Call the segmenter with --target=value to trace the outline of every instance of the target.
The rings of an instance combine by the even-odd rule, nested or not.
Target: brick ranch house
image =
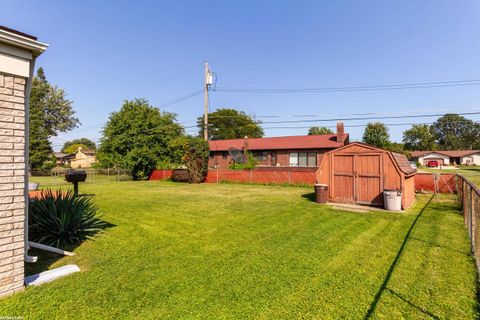
[[[4,296],[24,289],[24,261],[33,261],[27,254],[28,217],[27,213],[28,151],[29,96],[31,89],[35,60],[47,48],[46,44],[38,42],[36,38],[8,28],[0,26],[0,173],[0,296]]]
[[[257,162],[257,167],[318,167],[322,159],[324,153],[343,146],[349,143],[349,135],[344,132],[344,127],[343,123],[337,123],[337,134],[315,135],[274,137],[264,138],[250,138],[209,141],[210,154],[209,163],[209,168],[227,169],[235,161],[232,157],[232,151],[243,151],[247,150],[252,153]]]
[[[437,161],[439,165],[480,165],[480,150],[454,150],[450,151],[412,151],[411,156],[412,161],[418,162],[422,165],[427,165],[429,161]]]

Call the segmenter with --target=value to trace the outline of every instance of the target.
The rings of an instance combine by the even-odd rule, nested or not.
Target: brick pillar
[[[26,201],[24,194],[26,180],[25,173],[25,103],[24,99],[26,79],[21,77],[7,75],[0,73],[0,297],[22,290],[24,286],[24,220]]]

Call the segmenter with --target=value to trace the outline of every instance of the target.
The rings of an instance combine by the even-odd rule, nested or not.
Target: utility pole
[[[208,93],[209,87],[212,83],[212,75],[210,71],[209,66],[207,62],[205,62],[205,68],[204,89],[204,139],[208,141],[208,122],[209,102],[209,98]]]

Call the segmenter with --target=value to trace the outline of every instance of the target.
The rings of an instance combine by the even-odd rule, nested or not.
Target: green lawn
[[[228,318],[287,319],[309,318],[326,319],[361,319],[366,317],[390,319],[409,318],[474,319],[477,315],[476,290],[476,271],[462,217],[451,197],[441,196],[428,202],[431,196],[421,195],[412,209],[405,213],[372,212],[358,213],[340,211],[312,202],[310,190],[301,188],[262,186],[210,184],[193,185],[164,182],[118,182],[80,185],[81,192],[93,193],[104,219],[113,225],[94,240],[86,242],[74,250],[78,255],[54,261],[50,268],[74,262],[80,266],[81,272],[0,301],[0,316],[22,316],[32,319],[124,319]]]

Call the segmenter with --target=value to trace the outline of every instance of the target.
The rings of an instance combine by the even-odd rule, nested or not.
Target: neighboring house
[[[74,153],[74,158],[70,160],[70,167],[73,168],[89,168],[93,165],[92,164],[96,163],[96,151],[94,150],[88,149],[84,149],[80,146]]]
[[[480,150],[455,150],[451,151],[413,151],[411,154],[412,161],[416,161],[423,165],[427,165],[429,161],[438,161],[439,165],[480,165]]]
[[[56,162],[57,166],[64,166],[74,168],[91,168],[92,164],[96,163],[96,151],[89,149],[84,149],[80,146],[75,152],[70,154],[66,154],[59,152],[54,153],[55,159],[56,157]]]
[[[27,172],[28,156],[28,146],[29,100],[36,57],[46,50],[47,45],[39,42],[35,37],[4,27],[0,26],[0,159],[2,170],[0,178],[0,237],[1,241],[0,252],[0,296],[7,295],[24,289],[24,261],[33,262],[33,258],[28,256],[28,216],[27,212],[28,176]]]
[[[60,152],[56,152],[55,151],[54,156],[56,160],[56,166],[61,167],[65,166],[69,166],[70,162],[71,159],[74,158],[74,154],[67,154]]]
[[[318,167],[324,153],[343,146],[349,143],[349,135],[345,133],[343,123],[337,123],[337,134],[294,136],[262,138],[250,138],[209,141],[210,154],[209,163],[209,167],[214,168],[228,168],[235,160],[235,154],[242,154],[246,150],[252,153],[257,162],[257,167]]]

